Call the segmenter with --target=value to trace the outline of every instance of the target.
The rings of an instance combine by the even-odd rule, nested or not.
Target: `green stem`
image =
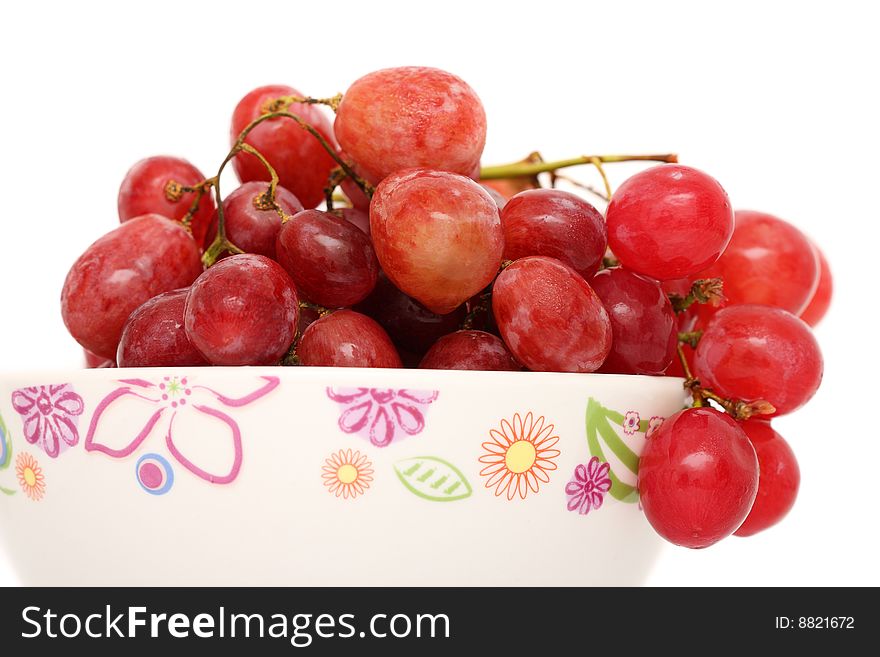
[[[723,289],[723,280],[720,278],[711,278],[707,279],[699,279],[693,282],[687,295],[682,297],[681,295],[673,294],[668,295],[674,311],[678,314],[686,311],[689,307],[695,303],[716,305],[724,300]]]
[[[523,161],[500,165],[489,166],[481,169],[480,178],[484,180],[523,177],[553,172],[565,168],[582,165],[594,165],[597,160],[600,164],[635,161],[648,161],[670,163],[678,163],[678,157],[674,154],[650,154],[648,155],[587,155],[566,159],[547,162],[535,162]]]

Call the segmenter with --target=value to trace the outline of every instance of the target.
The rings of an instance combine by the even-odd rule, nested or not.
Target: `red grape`
[[[278,117],[263,122],[251,131],[245,141],[262,154],[277,172],[281,185],[294,194],[306,208],[314,208],[324,200],[324,190],[331,172],[337,166],[335,161],[315,137],[288,117]],[[257,88],[247,94],[238,104],[233,113],[230,138],[233,144],[248,124],[267,113],[268,105],[279,98],[287,96],[303,97],[296,89],[282,85],[270,85]],[[335,145],[331,124],[318,106],[299,103],[294,103],[285,111],[297,115],[317,130],[331,146]],[[239,153],[232,163],[241,182],[270,180],[268,172],[256,157],[248,153]]]
[[[401,360],[389,336],[375,321],[360,313],[349,310],[339,310],[323,317],[311,324],[304,332],[297,347],[297,354],[302,365],[309,366],[401,368]]]
[[[368,236],[370,235],[370,223],[369,212],[353,207],[349,208],[340,208],[333,212],[355,226]]]
[[[599,368],[611,349],[612,333],[610,319],[599,297],[577,272],[558,260],[542,256],[532,256],[516,261],[499,274],[493,288],[492,307],[501,335],[515,357],[532,371],[592,372]]]
[[[706,269],[717,260],[729,242],[734,228],[734,217],[727,194],[716,180],[701,171],[681,165],[666,164],[650,168],[627,179],[615,192],[606,214],[609,246],[622,265],[633,271],[661,280],[682,278]]]
[[[268,185],[262,182],[249,182],[243,184],[223,200],[224,217],[227,237],[235,246],[248,253],[253,253],[275,259],[276,253],[276,239],[281,227],[281,218],[275,210],[265,204]],[[284,212],[291,216],[303,210],[303,206],[295,195],[282,187],[276,187],[275,200]],[[206,249],[213,242],[217,232],[218,214],[215,210],[204,244]]]
[[[132,312],[123,330],[117,353],[117,362],[120,367],[196,366],[208,364],[188,339],[184,327],[184,312],[188,289],[181,289],[161,294],[147,301]]]
[[[814,244],[814,247],[818,256],[820,264],[818,285],[815,292],[812,297],[807,306],[800,314],[801,318],[811,326],[816,326],[826,314],[831,303],[833,291],[833,280],[829,265],[823,252]]]
[[[542,255],[557,258],[574,269],[586,279],[592,277],[601,266],[607,243],[605,223],[601,214],[590,204],[571,193],[554,189],[538,189],[521,192],[510,199],[501,213],[501,219],[505,243],[504,258],[512,260],[532,255]]]
[[[487,286],[494,278],[500,265],[504,246],[502,229],[497,206],[485,190],[471,179],[447,172],[416,169],[389,175],[378,187],[373,197],[370,212],[372,238],[379,261],[391,281],[401,290],[438,314],[449,313]]]
[[[334,126],[340,145],[357,164],[371,182],[377,183],[396,171],[424,166],[467,176],[478,166],[486,139],[486,117],[482,104],[474,91],[461,79],[447,72],[427,67],[401,67],[375,71],[355,81],[345,93],[337,113]]]
[[[263,256],[250,254],[238,254],[222,260],[207,270],[193,284],[186,299],[185,316],[186,334],[192,343],[209,362],[215,365],[276,365],[286,353],[294,340],[298,322],[299,305],[295,286],[289,276],[279,264]]]
[[[668,377],[675,377],[686,378],[686,374],[678,356],[676,353],[669,366],[663,374]],[[689,367],[693,373],[693,358],[694,350],[689,345],[685,344],[682,347]]]
[[[462,330],[442,337],[434,344],[421,361],[419,367],[425,369],[503,371],[518,371],[523,369],[515,360],[500,338],[486,332],[471,330]]]
[[[692,408],[681,411],[666,419],[646,442],[639,463],[639,489],[642,507],[650,524],[665,539],[677,545],[692,548],[707,547],[730,535],[740,526],[752,507],[758,489],[759,467],[755,452],[745,433],[732,418],[711,408]]]
[[[677,343],[676,318],[669,299],[657,282],[621,268],[617,267],[600,271],[589,282],[608,312],[612,329],[612,341],[610,353],[599,371],[607,373],[659,375],[665,371],[673,360]]]
[[[114,359],[124,324],[133,310],[157,294],[190,285],[202,271],[199,249],[192,237],[180,223],[155,215],[146,215],[125,222],[90,245],[71,268],[65,281],[61,297],[63,319],[71,335],[86,349],[103,358]]]
[[[741,424],[756,452],[760,468],[760,473],[757,496],[748,516],[734,534],[738,536],[751,536],[781,521],[794,505],[800,482],[800,474],[797,461],[789,445],[771,426],[769,421],[758,419],[752,419]]]
[[[168,156],[155,156],[138,161],[127,173],[121,185],[118,195],[118,213],[121,222],[146,214],[155,213],[174,220],[182,220],[188,212],[195,197],[195,192],[176,193],[169,186],[169,182],[182,186],[194,186],[203,181],[205,177],[199,170],[185,159]],[[196,243],[201,245],[216,205],[209,190],[202,197],[190,227]]]
[[[814,395],[820,384],[823,372],[822,354],[809,326],[800,319],[781,309],[759,305],[739,305],[726,308],[717,313],[703,333],[695,353],[694,362],[695,374],[703,384],[722,396],[747,401],[766,400],[776,408],[776,415],[783,415],[799,408]]]
[[[332,308],[346,307],[357,303],[367,297],[375,286],[379,268],[369,237],[351,223],[333,214],[315,210],[306,210],[295,215],[282,225],[276,241],[277,260],[291,276],[301,294],[314,303]]]
[[[794,226],[772,215],[751,211],[737,211],[735,229],[731,240],[725,251],[714,265],[700,274],[700,278],[722,277],[727,306],[752,303],[778,307],[794,314],[800,313],[806,306],[816,289],[819,273],[819,265],[815,251],[809,240]],[[700,308],[702,317],[713,313],[713,307]]]
[[[108,359],[98,356],[83,348],[86,368],[90,369],[105,368],[112,368],[117,366],[114,360]]]
[[[368,212],[370,205],[370,198],[365,193],[351,177],[346,176],[340,184],[340,188],[351,203],[354,208]],[[339,150],[338,154],[354,171],[359,177],[364,178],[364,174],[359,168],[344,151]]]
[[[354,309],[367,315],[379,323],[400,350],[409,352],[416,356],[416,363],[439,338],[457,330],[465,319],[467,313],[464,305],[446,315],[439,315],[429,310],[396,288],[388,279],[384,272],[380,272],[375,289],[368,297]]]

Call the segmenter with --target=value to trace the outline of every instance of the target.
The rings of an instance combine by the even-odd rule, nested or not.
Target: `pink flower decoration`
[[[220,408],[224,407],[235,408],[246,406],[268,394],[279,385],[278,377],[261,377],[263,386],[241,397],[230,397],[204,386],[193,385],[188,377],[165,377],[157,383],[142,379],[119,380],[123,385],[106,396],[98,405],[92,418],[85,440],[85,450],[98,451],[114,458],[124,458],[134,453],[153,433],[160,424],[168,450],[177,461],[196,476],[215,484],[228,484],[235,480],[240,470],[242,461],[242,448],[240,428],[233,418]],[[211,459],[212,466],[201,467],[184,454],[189,448],[182,449],[181,445],[197,443],[203,447],[199,451],[204,454],[204,444],[217,441],[218,447],[209,451],[224,450],[232,455],[232,462],[227,471],[213,472],[219,459]],[[109,409],[119,411],[121,405],[125,406],[126,424],[142,425],[136,435],[121,438],[114,432],[111,439],[116,445],[109,444],[110,440],[99,440],[96,436]],[[179,425],[185,414],[198,423],[198,430],[175,434],[175,427]],[[226,446],[219,442],[224,439],[225,434]],[[218,426],[222,437],[217,437]]]
[[[625,415],[623,426],[624,433],[628,435],[634,435],[639,430],[640,422],[640,417],[637,411],[628,411]]]
[[[581,464],[577,465],[572,477],[565,487],[565,492],[568,497],[567,510],[575,511],[582,515],[588,514],[590,510],[600,508],[604,500],[605,494],[610,490],[612,483],[609,474],[610,467],[608,463],[602,462],[594,455],[587,465]]]
[[[327,387],[327,396],[344,408],[338,420],[339,428],[345,433],[356,434],[368,439],[376,447],[385,447],[395,440],[420,433],[425,427],[425,414],[429,405],[438,398],[438,391],[403,389],[347,388],[335,388]]]
[[[55,458],[63,451],[79,443],[78,422],[84,408],[82,397],[74,391],[70,384],[58,384],[29,387],[16,390],[12,393],[11,401],[14,409],[22,418],[24,436],[28,443],[39,445],[49,457]]]
[[[646,438],[650,438],[660,427],[663,423],[665,418],[661,416],[652,416],[649,421],[649,425],[648,429],[646,433]]]

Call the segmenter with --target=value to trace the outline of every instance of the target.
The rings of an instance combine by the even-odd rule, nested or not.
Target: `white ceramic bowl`
[[[680,379],[596,375],[315,368],[193,368],[189,369],[112,369],[0,375],[0,532],[5,549],[25,585],[634,585],[643,582],[662,545],[639,510],[635,488],[638,455],[651,428],[684,405]]]

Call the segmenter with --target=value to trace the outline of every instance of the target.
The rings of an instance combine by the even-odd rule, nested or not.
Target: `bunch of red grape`
[[[487,119],[476,93],[461,78],[433,68],[403,67],[369,73],[336,98],[314,99],[286,86],[263,86],[246,95],[232,113],[231,151],[215,176],[206,177],[184,159],[153,156],[134,165],[123,181],[117,202],[121,224],[89,247],[70,269],[62,294],[62,316],[71,334],[86,350],[92,365],[131,367],[214,365],[287,365],[572,372],[683,376],[695,405],[667,419],[647,440],[640,467],[639,488],[646,517],[661,535],[679,545],[703,548],[732,533],[750,535],[779,521],[793,504],[800,477],[789,445],[770,427],[770,418],[796,410],[816,392],[822,376],[822,356],[809,328],[825,315],[832,291],[828,266],[818,249],[792,225],[766,213],[733,211],[727,195],[715,179],[668,156],[593,156],[551,164],[534,157],[517,164],[480,169]],[[554,187],[559,167],[592,163],[602,175],[610,202],[604,215],[580,196]],[[628,179],[612,194],[602,165],[623,160],[662,161]],[[224,198],[220,192],[220,176],[230,161],[242,184]],[[550,173],[552,185],[542,188],[537,174]]]

